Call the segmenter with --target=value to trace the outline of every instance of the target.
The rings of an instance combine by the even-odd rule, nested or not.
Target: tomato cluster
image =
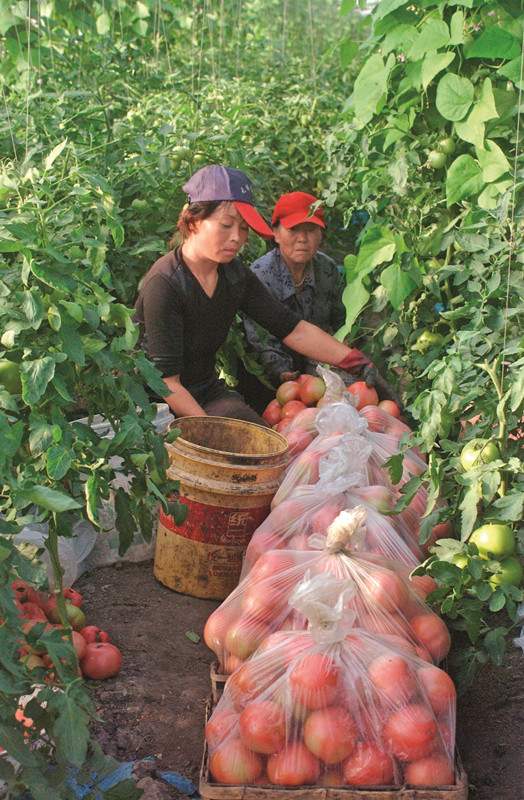
[[[407,783],[413,786],[446,785],[455,783],[452,755],[456,694],[453,682],[443,670],[395,647],[390,648],[384,639],[355,630],[333,649],[317,644],[309,632],[283,631],[270,647],[262,648],[229,678],[221,700],[206,725],[206,737],[210,751],[209,770],[216,783],[235,785],[249,784],[295,787],[307,785],[397,786]]]
[[[97,626],[85,626],[86,618],[82,609],[83,599],[79,592],[71,588],[67,588],[63,591],[67,619],[72,629],[71,640],[79,662],[79,674],[89,679],[102,680],[118,674],[122,666],[122,656],[117,647],[109,642],[109,635]],[[20,617],[25,620],[21,628],[27,634],[37,624],[46,623],[45,630],[62,628],[56,595],[51,594],[46,600],[42,600],[39,593],[25,581],[15,580],[10,585],[14,594]],[[29,670],[40,667],[46,671],[43,679],[53,682],[58,680],[52,661],[43,645],[37,649],[23,639],[19,646],[20,659]],[[68,634],[64,633],[64,638],[68,638]]]
[[[298,379],[284,382],[277,389],[275,399],[270,402],[262,414],[262,418],[279,432],[283,432],[299,412],[309,407],[319,407],[326,390],[326,385],[322,378],[303,373]]]

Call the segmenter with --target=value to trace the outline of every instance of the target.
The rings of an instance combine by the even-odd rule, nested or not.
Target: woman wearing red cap
[[[276,247],[253,263],[251,269],[270,291],[283,303],[302,318],[330,333],[334,333],[345,323],[346,311],[341,297],[344,287],[342,276],[333,260],[319,250],[325,227],[324,212],[313,195],[302,192],[293,192],[281,196],[275,205],[272,222]],[[306,358],[290,349],[271,334],[262,334],[248,317],[244,321],[247,339],[258,355],[266,374],[275,387],[284,381],[295,379],[301,373],[314,370],[315,365],[308,365]]]
[[[178,219],[176,234],[183,241],[153,265],[143,280],[136,305],[135,321],[139,324],[142,348],[160,371],[167,386],[164,398],[176,416],[209,414],[261,422],[260,417],[244,401],[238,393],[228,389],[218,377],[215,367],[216,352],[225,340],[237,313],[244,313],[290,348],[313,360],[338,366],[349,371],[357,371],[370,362],[359,351],[350,349],[282,304],[236,256],[247,239],[249,228],[268,239],[274,234],[254,208],[249,178],[239,170],[211,164],[195,173],[183,188],[190,200]]]

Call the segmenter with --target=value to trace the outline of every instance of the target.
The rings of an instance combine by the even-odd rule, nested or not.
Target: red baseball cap
[[[273,225],[280,223],[286,228],[290,228],[304,222],[310,222],[326,228],[323,210],[319,205],[312,214],[311,206],[319,200],[312,195],[298,191],[282,195],[277,202],[274,209],[272,220]]]
[[[209,165],[197,171],[182,188],[189,197],[189,202],[224,201],[231,201],[245,221],[256,233],[265,238],[272,238],[274,235],[272,230],[254,208],[250,181],[244,173],[237,169],[215,165]]]

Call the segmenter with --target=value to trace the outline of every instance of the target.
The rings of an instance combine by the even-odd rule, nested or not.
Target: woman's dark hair
[[[198,221],[203,220],[211,216],[213,212],[225,201],[219,200],[213,201],[203,201],[187,204],[182,210],[179,215],[173,236],[169,243],[169,247],[173,247],[187,239],[192,232],[194,224]]]

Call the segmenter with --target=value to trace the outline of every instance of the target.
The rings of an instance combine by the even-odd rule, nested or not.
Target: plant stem
[[[497,407],[497,416],[499,424],[499,431],[496,437],[499,444],[499,448],[502,458],[505,459],[505,455],[507,434],[507,425],[503,400],[504,394],[502,383],[497,374],[497,358],[492,366],[485,362],[479,364],[480,368],[487,372],[492,381],[499,400]],[[508,486],[508,477],[505,472],[501,472],[501,482],[499,492],[501,497],[505,496]]]
[[[49,526],[49,531],[45,546],[49,554],[54,580],[54,589],[53,593],[55,596],[61,624],[67,634],[71,639],[72,629],[67,616],[66,602],[64,596],[62,588],[62,579],[64,570],[60,563],[58,548],[58,535],[55,527],[50,519]]]

